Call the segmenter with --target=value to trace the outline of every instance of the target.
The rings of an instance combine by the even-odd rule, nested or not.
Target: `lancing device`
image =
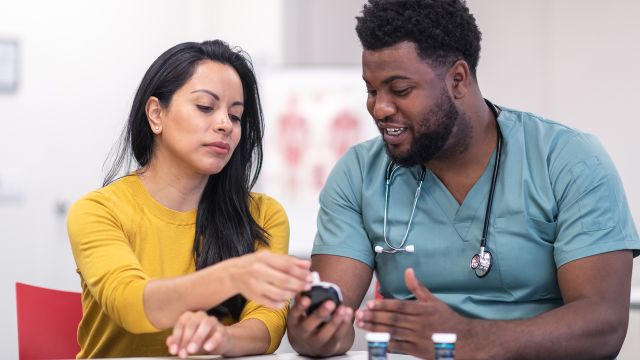
[[[341,305],[343,300],[340,288],[334,283],[320,281],[320,278],[318,272],[312,272],[312,278],[311,289],[302,293],[301,295],[309,297],[311,299],[311,303],[307,311],[307,315],[312,313],[327,300],[333,301],[337,306]]]

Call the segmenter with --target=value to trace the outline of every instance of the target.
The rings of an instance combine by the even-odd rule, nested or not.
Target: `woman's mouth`
[[[213,152],[221,155],[225,155],[229,153],[230,149],[230,147],[228,143],[221,141],[217,141],[215,142],[209,143],[205,145],[208,149],[212,150]]]

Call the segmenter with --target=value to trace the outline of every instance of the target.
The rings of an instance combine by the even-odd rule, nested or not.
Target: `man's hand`
[[[343,298],[343,305],[337,307],[332,301],[326,301],[311,314],[305,314],[311,303],[310,298],[298,295],[294,304],[289,312],[287,324],[288,336],[291,346],[301,355],[321,357],[342,354],[351,348],[354,338],[353,316],[354,310],[359,307],[371,283],[373,270],[367,265],[359,261],[345,257],[332,255],[313,255],[311,270],[318,271],[322,280],[336,284],[341,290]]]
[[[416,279],[413,269],[409,268],[405,273],[405,282],[407,287],[415,296],[418,301],[396,300],[373,300],[368,302],[365,308],[358,311],[356,315],[356,326],[366,331],[381,332],[387,332],[391,334],[391,339],[389,345],[389,351],[412,355],[423,358],[433,358],[433,345],[429,336],[434,332],[457,332],[465,327],[466,319],[457,314],[447,305],[438,299]]]
[[[332,301],[326,301],[311,314],[306,315],[306,312],[310,305],[311,301],[309,297],[297,295],[294,306],[290,309],[287,326],[288,334],[290,341],[300,345],[296,350],[303,355],[323,357],[333,355],[337,355],[346,345],[342,343],[347,340],[349,332],[352,327],[353,310],[350,307],[342,305],[336,308],[336,304]]]

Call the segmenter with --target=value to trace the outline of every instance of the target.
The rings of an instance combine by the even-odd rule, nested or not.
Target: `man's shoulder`
[[[573,137],[571,136],[584,135],[584,133],[579,130],[557,121],[529,112],[503,107],[500,115],[498,119],[500,126],[509,129],[520,129],[530,136],[534,135],[547,136],[551,135]]]
[[[380,136],[375,137],[352,146],[343,156],[340,160],[340,162],[351,164],[355,163],[359,163],[361,167],[368,167],[367,165],[373,162],[377,163],[379,161],[387,162],[387,157],[384,142]]]
[[[504,108],[498,119],[504,137],[513,144],[521,142],[523,146],[532,150],[537,150],[542,151],[551,155],[570,152],[574,155],[582,152],[585,156],[600,154],[604,151],[596,136],[582,131],[557,121],[529,112],[522,111],[506,108]]]
[[[384,142],[381,136],[377,136],[357,144],[351,147],[350,151],[354,152],[357,154],[364,155],[374,153],[376,154],[382,151],[383,152],[385,151],[384,146]]]
[[[356,188],[362,186],[366,179],[370,177],[372,173],[378,173],[379,169],[383,169],[389,161],[382,138],[379,136],[351,146],[348,151],[340,158],[332,169],[323,190],[356,186]]]

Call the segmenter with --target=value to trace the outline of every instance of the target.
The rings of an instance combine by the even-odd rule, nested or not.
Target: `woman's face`
[[[152,129],[156,135],[155,142],[154,157],[176,171],[206,175],[217,174],[222,170],[231,157],[240,140],[241,134],[241,120],[244,108],[243,86],[240,77],[231,66],[212,61],[203,61],[198,64],[192,77],[179,89],[174,94],[168,107],[157,107],[159,123],[153,118],[153,106],[147,105],[147,111]]]

